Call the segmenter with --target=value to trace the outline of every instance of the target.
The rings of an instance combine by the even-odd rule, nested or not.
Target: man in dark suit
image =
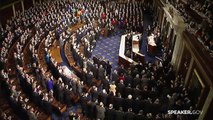
[[[37,91],[39,92],[33,92],[32,95],[32,100],[36,105],[40,106],[42,100],[42,96],[38,93],[41,93],[41,91]]]
[[[118,109],[115,113],[115,120],[124,120],[125,118],[125,113],[123,111],[122,107],[120,107],[119,110]]]
[[[58,80],[56,84],[54,84],[53,90],[53,94],[57,101],[58,99],[59,101],[59,94],[61,94],[59,90],[60,84],[60,80]]]
[[[120,110],[118,109],[123,106],[124,102],[124,99],[122,98],[120,93],[118,93],[117,97],[114,97],[113,99],[114,107],[116,110]]]
[[[104,103],[102,104],[107,105],[107,101],[108,95],[105,89],[104,88],[100,94],[99,93],[99,97],[98,101]]]
[[[51,114],[52,112],[52,107],[51,102],[50,104],[47,100],[43,99],[45,100],[42,100],[41,105],[43,109],[46,114]]]
[[[129,97],[128,96],[128,95],[132,95],[133,91],[133,89],[132,89],[130,84],[127,85],[129,86],[125,87],[125,98]]]
[[[98,65],[96,64],[92,66],[92,71],[95,78],[98,79]]]
[[[117,70],[114,70],[113,74],[112,72],[112,79],[110,80],[115,81],[115,84],[119,83],[118,82],[119,75],[117,74]]]
[[[142,89],[141,95],[142,99],[147,99],[149,95],[148,87],[147,86],[143,86],[143,91]]]
[[[132,112],[132,108],[129,108],[127,112],[125,114],[125,120],[134,120],[135,116],[136,116],[135,113]]]
[[[93,58],[94,64],[95,64],[99,65],[100,63],[99,59],[95,56]]]
[[[133,107],[133,112],[136,113],[140,112],[138,111],[144,108],[145,104],[143,100],[141,100],[138,96],[133,102],[132,107],[133,105],[132,109]]]
[[[104,89],[108,92],[109,92],[110,82],[107,76],[106,77],[106,78],[102,80],[102,89]]]
[[[71,104],[72,97],[71,94],[71,90],[69,90],[68,85],[65,85],[64,96],[64,101],[66,105],[70,106]]]
[[[110,62],[108,61],[107,60],[106,69],[106,74],[110,79],[111,77],[111,71],[112,67]]]
[[[81,97],[80,102],[82,109],[83,116],[85,116],[89,114],[88,112],[90,112],[88,110],[87,103],[89,100],[89,98],[88,93],[83,93]]]
[[[138,73],[134,79],[133,78],[132,87],[135,88],[137,84],[138,86],[140,84],[140,80],[139,75]]]
[[[97,115],[96,119],[100,120],[104,120],[105,118],[105,111],[106,111],[103,103],[101,101],[99,105],[96,105],[96,115]]]
[[[129,96],[128,94],[128,98],[124,100],[123,106],[124,110],[125,111],[129,110],[128,109],[133,107],[132,104],[133,106],[133,101],[131,93]]]
[[[138,68],[135,68],[132,72],[132,76],[133,78],[136,77],[137,74],[139,74]]]
[[[130,73],[129,72],[125,78],[125,81],[124,82],[125,86],[128,86],[129,83],[131,86],[133,79]]]
[[[86,77],[87,79],[85,83],[90,86],[91,86],[91,85],[93,78],[93,73],[90,71],[86,73]]]
[[[124,96],[125,90],[125,86],[123,82],[123,80],[122,80],[117,84],[116,91],[120,93],[123,98]]]
[[[98,70],[98,80],[102,80],[105,79],[105,68],[104,70],[103,65],[100,65],[99,69]]]
[[[137,97],[141,97],[141,92],[142,92],[139,87],[139,85],[137,85],[136,88],[133,89],[133,99],[136,99]]]
[[[125,76],[126,72],[126,69],[125,71],[124,65],[121,65],[118,69],[118,74],[119,76],[122,72]]]
[[[88,118],[93,119],[97,118],[96,117],[96,103],[94,101],[90,101],[87,103],[88,115],[87,114]]]
[[[98,100],[99,91],[98,93],[97,88],[96,86],[95,86],[93,86],[91,92],[92,100]]]
[[[85,70],[90,71],[92,71],[93,73],[92,67],[93,69],[94,65],[92,61],[88,59],[87,62],[87,69]]]
[[[30,108],[29,112],[28,110],[27,113],[29,117],[29,120],[37,120],[37,115],[36,117],[35,112],[33,108]]]
[[[112,104],[109,104],[109,108],[106,109],[105,118],[105,120],[115,120],[114,117],[115,117],[115,113],[116,111],[114,109]]]
[[[135,116],[135,120],[145,120],[146,118],[143,112],[143,110],[140,110],[138,114]]]

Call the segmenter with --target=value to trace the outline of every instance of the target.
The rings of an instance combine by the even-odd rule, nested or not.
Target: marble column
[[[22,0],[21,2],[22,10],[23,14],[25,9],[24,6],[24,1]]]
[[[12,5],[13,15],[15,18],[16,14],[15,5],[13,3]]]
[[[33,4],[34,7],[35,5],[35,0],[32,0]]]

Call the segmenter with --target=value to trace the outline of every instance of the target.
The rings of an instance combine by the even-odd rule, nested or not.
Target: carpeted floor
[[[96,47],[93,52],[92,55],[92,56],[96,55],[97,56],[103,57],[109,60],[112,64],[112,69],[114,70],[118,65],[118,60],[119,48],[120,44],[121,36],[122,35],[119,29],[118,28],[116,35],[105,38],[106,37],[101,37],[97,42]],[[142,38],[142,44],[140,52],[145,55],[145,61],[155,62],[155,55],[148,55],[147,52],[147,31],[146,31],[149,25],[152,25],[153,21],[152,17],[150,13],[145,13],[144,16],[144,29],[143,34],[141,40]]]
[[[122,35],[121,30],[116,30],[116,34],[108,37],[102,37],[97,41],[96,46],[92,53],[92,58],[95,54],[95,56],[102,57],[109,60],[112,64],[112,68],[113,70],[118,67],[118,58],[119,50],[121,35]],[[155,55],[148,55],[147,52],[147,33],[146,31],[149,25],[152,25],[153,22],[152,17],[150,13],[145,13],[144,16],[144,30],[141,40],[142,38],[142,44],[140,52],[145,55],[145,61],[155,62]],[[60,117],[54,114],[52,115],[52,119],[55,120],[66,120],[66,119],[68,116],[70,111],[75,112],[79,112],[77,111],[81,110],[81,106],[77,104],[67,109],[67,111],[61,116]],[[67,61],[65,57],[63,49],[61,51],[61,56],[63,60],[62,66],[63,65],[67,65],[68,67]]]
[[[152,26],[153,22],[152,15],[148,12],[144,12],[144,19],[143,17],[144,21],[143,20],[144,24],[144,29],[142,34],[143,34],[141,39],[142,39],[141,49],[140,52],[145,55],[145,61],[154,62],[155,62],[155,55],[153,55],[147,54],[147,43],[148,45],[147,38],[147,29],[149,25]]]
[[[119,31],[115,34],[117,35],[113,35],[108,37],[99,37],[101,38],[97,41],[96,46],[92,53],[92,57],[95,56],[99,57],[99,58],[103,57],[108,60],[112,63],[112,69],[114,69],[118,66],[117,62],[118,64],[118,56],[120,43],[121,35],[122,35],[120,31]]]

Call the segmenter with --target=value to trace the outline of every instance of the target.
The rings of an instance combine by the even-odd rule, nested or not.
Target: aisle
[[[155,63],[155,56],[153,55],[148,55],[147,52],[147,43],[148,45],[147,38],[147,31],[149,24],[151,26],[153,23],[152,15],[149,13],[144,12],[144,19],[143,17],[144,21],[144,27],[143,34],[141,40],[142,38],[141,51],[140,52],[145,55],[145,61],[149,61],[153,63],[154,61]]]
[[[113,70],[118,67],[118,62],[119,48],[120,44],[121,34],[119,31],[117,34],[116,32],[116,35],[108,37],[102,37],[97,41],[96,46],[93,52],[92,53],[92,57],[94,56],[98,56],[103,57],[108,60],[112,63],[112,68]]]

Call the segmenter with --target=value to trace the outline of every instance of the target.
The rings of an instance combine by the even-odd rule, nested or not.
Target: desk
[[[119,51],[119,59],[118,61],[119,65],[124,65],[125,68],[128,68],[131,63],[136,64],[138,63],[135,61],[139,60],[143,62],[144,60],[144,55],[140,53],[139,52],[139,42],[138,35],[140,39],[141,34],[137,34],[132,36],[132,45],[133,59],[129,58],[130,57],[125,56],[125,37],[128,35],[126,34],[124,35],[122,35],[121,38],[120,46]]]
[[[151,54],[154,54],[156,50],[156,46],[157,46],[154,39],[155,38],[154,34],[151,34],[151,35],[147,37],[148,41],[147,52]]]
[[[140,47],[140,44],[141,34],[136,34],[132,36],[132,46],[133,60],[135,61],[139,61],[143,63],[144,63],[144,55],[140,53],[139,54],[140,49],[139,45]]]
[[[135,34],[137,35],[133,35],[132,38],[132,52],[137,52],[138,54],[139,50],[139,41],[141,37],[141,34]]]
[[[123,63],[124,67],[130,67],[128,66],[132,63],[137,63],[130,58],[126,56],[125,55],[125,37],[128,35],[126,34],[124,35],[122,35],[121,38],[119,52],[119,61],[118,59],[119,63],[118,61],[119,65],[122,65]]]

